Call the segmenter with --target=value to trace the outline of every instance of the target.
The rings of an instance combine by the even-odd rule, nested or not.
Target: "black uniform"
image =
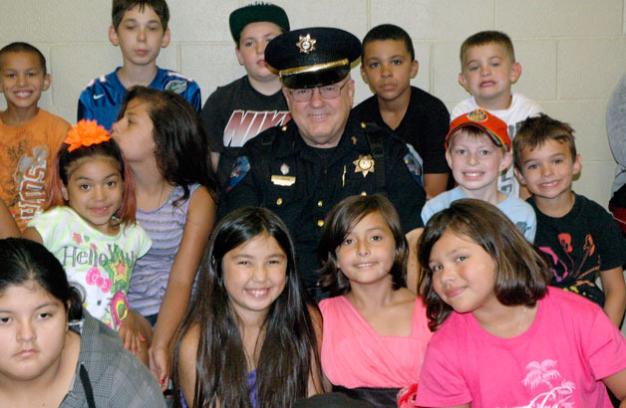
[[[298,270],[309,291],[316,285],[318,264],[316,250],[326,215],[334,205],[347,196],[361,194],[384,193],[397,208],[405,233],[421,225],[421,209],[425,202],[425,193],[418,181],[418,175],[411,172],[415,164],[404,143],[390,134],[375,126],[362,124],[350,118],[338,146],[330,149],[318,149],[308,146],[299,134],[295,124],[292,120],[288,125],[267,130],[245,144],[241,155],[235,163],[228,190],[220,209],[222,215],[234,209],[245,206],[262,206],[277,213],[288,226],[295,243]]]

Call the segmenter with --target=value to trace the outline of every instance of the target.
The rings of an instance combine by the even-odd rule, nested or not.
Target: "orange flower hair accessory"
[[[96,120],[79,120],[68,132],[66,138],[64,141],[68,146],[67,151],[71,152],[81,147],[85,147],[106,142],[110,140],[110,136],[103,126],[97,124]]]

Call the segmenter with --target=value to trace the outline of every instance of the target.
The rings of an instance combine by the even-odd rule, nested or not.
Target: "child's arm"
[[[196,376],[197,374],[196,363],[198,347],[200,339],[200,329],[198,325],[194,325],[185,334],[180,342],[179,353],[179,363],[177,369],[180,387],[188,407],[194,407],[194,392],[197,380]]]
[[[426,193],[427,199],[432,198],[441,193],[445,191],[447,186],[448,180],[448,173],[424,173],[424,188]]]
[[[418,284],[420,272],[420,266],[418,260],[417,246],[419,238],[423,232],[423,228],[416,228],[408,233],[406,236],[408,243],[409,250],[408,255],[406,283],[409,290],[415,294],[419,294]]]
[[[626,309],[626,285],[623,274],[623,267],[617,267],[600,272],[600,277],[605,295],[604,311],[608,316],[615,326],[619,328]]]
[[[166,379],[170,374],[171,341],[187,309],[191,294],[194,280],[215,220],[215,203],[206,188],[200,187],[191,195],[187,218],[180,246],[171,269],[165,294],[161,305],[152,343],[149,351],[150,359],[150,368],[162,385],[167,383]]]
[[[28,239],[35,242],[42,244],[43,244],[43,239],[39,233],[36,229],[32,227],[28,227],[22,234],[22,238]]]
[[[139,314],[130,309],[127,316],[121,323],[118,332],[122,340],[125,349],[126,349],[132,353],[141,361],[148,366],[148,348],[152,334],[152,330],[149,322]]]
[[[14,219],[6,205],[1,199],[0,202],[0,238],[5,239],[3,238],[16,237],[20,237],[20,232],[16,224]]]
[[[626,408],[626,368],[617,373],[603,379],[604,384],[607,386],[618,400],[621,401],[619,407]]]
[[[315,333],[317,344],[317,350],[311,353],[311,360],[307,396],[308,397],[319,394],[325,393],[331,389],[330,383],[321,372],[321,359],[322,333],[323,324],[321,314],[317,308],[309,306],[308,309]]]

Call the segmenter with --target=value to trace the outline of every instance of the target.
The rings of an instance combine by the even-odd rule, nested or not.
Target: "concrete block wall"
[[[615,166],[606,139],[605,119],[606,105],[611,92],[626,69],[625,0],[358,0],[318,0],[312,3],[293,0],[274,0],[286,9],[294,28],[319,25],[336,26],[352,32],[360,38],[374,25],[389,22],[402,26],[410,33],[415,43],[420,70],[414,84],[440,97],[450,108],[467,95],[457,83],[459,47],[464,38],[479,30],[496,29],[509,33],[514,40],[517,56],[523,67],[523,74],[515,89],[539,101],[547,113],[572,124],[577,132],[579,149],[583,157],[583,173],[575,185],[576,190],[605,205],[608,201]],[[121,63],[120,51],[108,43],[107,31],[110,21],[110,0],[2,0],[0,14],[0,46],[17,40],[30,42],[41,48],[48,59],[49,69],[53,75],[53,87],[42,97],[42,106],[71,121],[75,120],[76,102],[81,89],[93,78],[108,72]],[[201,86],[204,100],[218,86],[240,77],[244,72],[235,59],[228,26],[228,15],[234,9],[253,0],[170,0],[172,43],[159,57],[159,65],[175,69],[197,80]],[[370,95],[356,70],[353,74],[357,83],[357,102]]]

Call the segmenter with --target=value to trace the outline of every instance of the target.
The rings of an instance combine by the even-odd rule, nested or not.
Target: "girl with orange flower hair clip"
[[[97,125],[95,121],[79,121],[68,133],[56,157],[55,166],[49,185],[49,202],[44,212],[35,216],[24,233],[24,237],[41,243],[60,260],[66,271],[70,282],[81,294],[85,309],[92,315],[120,334],[127,348],[147,364],[147,340],[152,336],[149,325],[142,325],[143,320],[128,309],[127,294],[132,271],[137,259],[146,253],[151,245],[151,240],[143,229],[135,223],[135,199],[133,183],[119,147],[102,126]]]

